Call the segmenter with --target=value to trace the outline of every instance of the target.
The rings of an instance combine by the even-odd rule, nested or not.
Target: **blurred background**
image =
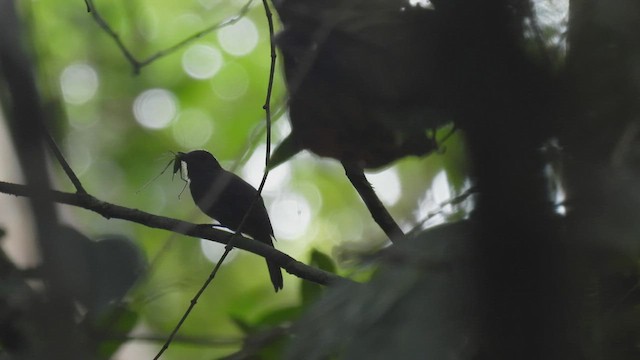
[[[54,135],[71,165],[89,193],[104,201],[197,223],[211,222],[193,203],[183,181],[167,172],[153,181],[173,158],[172,152],[207,149],[226,167],[257,187],[264,171],[265,143],[264,101],[269,71],[269,35],[262,3],[253,0],[244,15],[233,24],[212,32],[155,61],[134,74],[132,66],[80,3],[53,1],[20,2],[20,11],[37,66],[35,70],[49,114],[53,116]],[[263,195],[275,229],[276,248],[306,263],[313,248],[329,255],[338,264],[340,273],[366,278],[371,271],[357,266],[360,258],[387,245],[386,235],[376,226],[336,160],[321,159],[306,152],[271,171]],[[136,328],[137,334],[157,334],[160,339],[171,330],[223,251],[223,246],[117,220],[107,220],[94,213],[60,204],[64,221],[90,237],[116,233],[132,239],[142,250],[151,267],[127,297],[141,316]],[[230,352],[241,345],[241,332],[233,320],[234,316],[255,323],[270,313],[300,305],[299,279],[285,275],[285,291],[273,295],[262,259],[235,249],[209,290],[204,295],[180,334],[210,339],[214,346],[182,346],[178,340],[166,358],[206,359]],[[409,230],[426,221],[432,225],[465,213],[459,206],[439,206],[466,188],[464,151],[456,135],[446,143],[446,152],[423,158],[408,158],[366,176],[403,230]],[[95,4],[99,12],[136,57],[144,59],[212,25],[237,17],[247,1],[202,0],[182,2],[121,1]],[[7,232],[2,245],[21,266],[30,267],[38,261],[30,227],[24,200],[3,195],[0,199],[1,226]],[[273,91],[273,147],[290,132],[281,67],[278,63]],[[2,181],[21,182],[18,165],[4,126],[1,130]],[[135,342],[134,346],[124,346],[115,358],[124,359],[147,357],[159,348],[159,342]],[[50,162],[57,190],[73,191],[73,187],[55,161]]]
[[[256,0],[126,1],[96,2],[96,8],[136,58],[145,59],[213,25],[233,19],[233,23],[209,33],[142,67],[137,74],[114,42],[94,20],[82,2],[71,3],[58,0],[38,0],[18,3],[29,48],[33,50],[36,74],[54,136],[87,191],[103,201],[197,223],[211,222],[195,207],[182,179],[165,170],[174,152],[207,149],[227,168],[257,187],[263,174],[266,149],[264,101],[269,73],[269,33],[262,3]],[[360,280],[368,280],[375,267],[366,261],[370,255],[390,244],[345,176],[341,163],[304,152],[270,172],[263,194],[277,237],[276,248],[307,264],[317,252],[328,255],[337,273]],[[142,251],[148,270],[126,295],[126,302],[137,317],[131,333],[116,343],[115,359],[150,358],[155,354],[223,252],[223,246],[119,220],[107,220],[94,213],[70,206],[58,205],[63,221],[93,239],[112,233],[132,240]],[[245,331],[295,318],[305,304],[300,280],[286,273],[284,291],[274,295],[261,258],[235,249],[167,352],[165,359],[209,359],[224,356],[241,348]],[[366,174],[380,198],[403,230],[409,231],[467,218],[472,207],[471,201],[449,203],[470,188],[468,160],[461,133],[456,133],[443,144],[442,150],[426,157],[408,157]],[[10,257],[23,269],[37,264],[37,253],[25,200],[5,195],[0,196],[0,227],[6,232],[2,245]],[[568,0],[540,0],[534,2],[546,45],[559,67],[565,59]],[[273,90],[273,148],[291,132],[287,110],[287,97],[281,67],[278,63]],[[20,183],[23,179],[3,120],[0,124],[0,180]],[[50,168],[56,189],[73,192],[74,188],[53,159]],[[428,1],[410,1],[409,6],[432,6]]]

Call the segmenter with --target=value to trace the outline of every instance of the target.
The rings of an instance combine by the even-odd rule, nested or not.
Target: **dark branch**
[[[243,343],[243,338],[214,338],[191,336],[176,336],[173,341],[186,345],[191,345],[207,347],[236,347]],[[110,340],[129,341],[158,342],[165,342],[165,336],[159,335],[146,335],[108,334],[105,338]]]
[[[87,6],[87,10],[91,15],[95,21],[114,41],[123,54],[133,67],[135,73],[138,73],[141,68],[140,63],[124,44],[117,33],[115,32],[101,15],[98,11],[93,3],[93,0],[84,0]]]
[[[274,29],[272,15],[267,0],[263,0],[266,16],[268,21],[270,40],[270,53],[271,57],[269,78],[267,87],[265,103],[263,106],[266,114],[266,145],[265,168],[259,188],[253,201],[241,220],[236,232],[229,239],[224,252],[207,279],[191,301],[189,306],[159,351],[154,358],[154,360],[159,359],[168,348],[193,309],[200,297],[215,277],[220,267],[230,252],[236,245],[239,238],[239,234],[243,226],[247,220],[252,210],[261,197],[261,194],[267,179],[269,171],[268,163],[270,158],[271,146],[271,112],[270,105],[276,61],[276,54],[274,40]],[[252,2],[251,1],[244,6],[246,7]]]
[[[73,184],[76,189],[76,193],[86,194],[86,191],[83,187],[80,181],[69,165],[56,142],[49,131],[43,125],[43,129],[44,137],[54,155],[58,161],[68,177]]]
[[[137,70],[157,60],[178,50],[184,46],[210,33],[220,29],[234,24],[244,17],[248,11],[253,0],[248,0],[246,4],[241,8],[237,14],[232,17],[210,26],[188,37],[172,46],[158,52],[139,62]]]
[[[346,174],[352,184],[357,191],[367,207],[374,220],[381,228],[393,243],[404,238],[404,234],[400,228],[376,195],[371,185],[367,180],[361,167],[352,164],[342,163]]]
[[[152,228],[162,229],[189,236],[227,244],[229,237],[229,232],[217,229],[207,225],[198,225],[184,221],[152,214],[146,212],[117,205],[102,201],[88,194],[70,193],[53,190],[48,190],[48,196],[55,202],[83,208],[97,213],[108,219],[121,219],[137,223]],[[314,268],[298,261],[288,255],[257,241],[238,235],[234,241],[234,246],[268,259],[276,263],[289,273],[305,280],[324,285],[350,280],[322,270]],[[13,195],[29,197],[33,195],[34,190],[28,186],[4,182],[0,181],[0,192]]]
[[[101,15],[95,6],[92,0],[84,0],[87,6],[87,10],[91,15],[97,24],[111,37],[127,60],[132,66],[135,74],[139,73],[141,69],[157,60],[174,52],[209,33],[234,24],[244,17],[248,11],[253,0],[248,0],[236,15],[204,29],[165,49],[159,51],[143,60],[138,60],[120,38],[120,37],[111,27]]]

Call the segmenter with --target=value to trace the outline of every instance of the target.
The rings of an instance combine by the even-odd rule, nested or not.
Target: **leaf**
[[[136,325],[139,317],[138,313],[123,305],[121,306],[112,308],[96,320],[95,328],[99,329],[98,333],[103,332],[106,334],[106,338],[98,344],[97,349],[98,358],[103,359],[109,359],[119,348],[123,344],[128,341],[125,336],[119,336],[128,334]],[[117,336],[110,336],[112,334]]]
[[[320,268],[320,269],[328,272],[335,273],[336,271],[336,267],[331,257],[319,251],[314,249],[312,252],[310,265],[316,267]]]
[[[269,161],[268,170],[271,170],[275,168],[279,165],[287,161],[303,149],[299,145],[294,139],[292,135],[288,135],[278,146],[274,151]]]
[[[304,281],[301,286],[301,295],[303,306],[308,305],[316,300],[324,291],[324,287],[320,285],[306,281]],[[314,249],[311,255],[310,265],[319,268],[328,272],[335,273],[336,269],[334,262],[329,256],[319,251]]]
[[[231,315],[230,317],[232,321],[244,334],[248,334],[255,330],[255,326],[249,323],[243,319],[237,316]]]
[[[278,309],[267,313],[260,318],[254,324],[255,326],[260,327],[268,327],[290,322],[296,320],[302,312],[302,307],[297,305]]]

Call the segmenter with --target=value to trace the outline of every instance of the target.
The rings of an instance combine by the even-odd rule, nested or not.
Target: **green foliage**
[[[51,126],[62,149],[87,191],[100,199],[170,217],[203,223],[211,221],[196,209],[187,191],[179,195],[184,183],[167,172],[149,184],[172,158],[171,152],[203,148],[212,152],[225,166],[246,178],[263,170],[263,156],[256,161],[250,157],[264,148],[264,99],[267,86],[269,58],[269,37],[262,5],[255,0],[244,19],[249,32],[224,35],[225,31],[214,31],[140,69],[138,75],[115,43],[87,12],[84,4],[53,1],[20,3],[36,58],[38,84],[51,111]],[[273,189],[266,188],[264,196],[272,216],[284,210],[294,214],[276,226],[277,249],[329,272],[342,272],[346,264],[327,256],[343,245],[354,250],[355,255],[369,254],[387,242],[335,161],[302,153],[274,169],[269,182],[281,171],[285,174]],[[168,335],[213,267],[216,255],[206,256],[198,240],[121,221],[107,220],[81,209],[64,208],[71,222],[92,238],[106,233],[127,235],[139,246],[150,265],[147,273],[127,295],[127,306],[118,316],[101,313],[97,327],[117,319],[110,329],[122,334],[141,324],[160,337]],[[324,293],[323,287],[285,275],[285,290],[273,295],[262,259],[236,251],[238,257],[228,260],[179,333],[204,337],[249,335],[295,321],[304,310]],[[242,5],[234,1],[205,1],[177,2],[165,1],[138,1],[94,2],[100,14],[136,58],[141,61],[210,26],[238,14]],[[398,200],[388,206],[395,217],[406,224],[418,224],[424,215],[414,211],[420,202],[434,204],[426,195],[435,174],[445,168],[454,175],[456,189],[464,182],[465,170],[460,164],[461,144],[453,139],[446,142],[447,151],[427,158],[406,158],[387,168],[399,178],[401,193]],[[198,352],[208,357],[227,355],[231,350],[227,347],[204,349],[177,342],[165,356],[178,359]],[[271,106],[275,115],[285,115],[286,99],[280,63],[276,72]],[[274,116],[273,146],[288,134],[286,116]],[[99,355],[109,357],[126,341],[111,338],[100,345]],[[252,25],[256,31],[255,48],[240,55],[232,46],[252,36]],[[211,77],[197,75],[197,65],[207,69],[221,57],[220,67]],[[74,189],[57,167],[55,186],[65,191]],[[285,336],[264,349],[276,359]],[[287,228],[301,222],[304,215],[309,220],[299,233],[289,234]],[[155,110],[143,122],[145,93]],[[203,56],[204,60],[195,64],[196,74],[187,67],[189,56]],[[377,187],[384,193],[385,184]]]
[[[303,305],[310,305],[319,298],[324,292],[324,287],[310,282],[303,282],[301,285],[301,297]],[[336,273],[336,266],[331,258],[322,252],[312,249],[310,265],[332,273]]]
[[[124,335],[129,333],[138,324],[139,318],[139,314],[129,309],[125,304],[116,308],[112,308],[109,312],[102,314],[100,318],[96,320],[94,324],[89,324],[94,330],[96,334],[105,334],[106,339],[98,343],[98,348],[96,352],[100,359],[110,359],[120,347],[128,341]],[[118,336],[113,336],[113,339],[109,339],[112,335],[120,335]]]
[[[469,9],[463,0],[428,1],[458,22],[440,21],[451,30],[443,41],[436,32],[417,33],[403,27],[403,17],[417,9],[386,12],[399,3],[383,0],[365,3],[358,11],[377,10],[361,23],[341,14],[310,11],[309,18],[336,16],[333,59],[324,63],[344,70],[342,74],[316,72],[321,91],[311,84],[307,89],[314,107],[302,100],[303,118],[332,138],[332,131],[359,117],[361,129],[369,129],[374,118],[385,136],[367,141],[376,150],[378,138],[399,141],[433,131],[439,147],[432,156],[404,158],[368,175],[378,194],[391,195],[382,200],[403,229],[412,229],[408,242],[391,247],[346,179],[341,164],[306,153],[289,140],[288,103],[280,62],[275,75],[271,105],[273,114],[272,171],[263,194],[275,229],[276,247],[296,259],[332,273],[347,273],[364,284],[343,284],[329,289],[285,274],[285,290],[274,295],[261,258],[234,250],[187,320],[164,359],[208,359],[226,356],[263,359],[388,358],[478,358],[484,341],[492,351],[513,345],[488,324],[478,331],[479,295],[499,315],[488,320],[510,325],[510,315],[554,314],[535,301],[548,301],[544,291],[553,280],[570,288],[556,296],[566,303],[570,342],[585,359],[636,359],[640,334],[640,279],[637,261],[637,130],[637,67],[640,51],[625,49],[636,40],[638,5],[626,0],[617,7],[606,7],[604,0],[575,1],[571,33],[564,18],[545,10],[544,2],[505,2],[492,2]],[[261,3],[229,0],[96,2],[92,13],[87,13],[84,4],[53,0],[18,3],[28,30],[24,43],[31,46],[48,123],[75,172],[91,195],[117,204],[198,223],[211,222],[194,205],[182,182],[163,169],[176,152],[204,148],[215,154],[222,164],[257,186],[265,165],[265,99],[269,75],[270,37]],[[64,207],[63,218],[73,226],[55,247],[69,259],[59,267],[63,295],[74,301],[70,311],[80,320],[78,343],[89,343],[97,358],[127,357],[119,353],[132,329],[141,329],[162,340],[170,333],[221,255],[220,248],[185,236],[100,217],[81,209]],[[0,294],[1,343],[6,350],[24,345],[21,333],[46,333],[29,327],[45,316],[54,324],[61,316],[27,279],[40,276],[40,268],[22,270],[2,251]],[[490,180],[492,195],[480,194],[506,217],[479,217],[495,226],[479,227],[469,215],[469,156],[481,155],[474,172]],[[538,183],[563,177],[551,201],[559,201],[563,186],[571,196],[569,214],[540,219],[530,209],[549,206],[548,191],[533,192],[529,184]],[[542,138],[552,138],[568,149],[547,179],[542,179]],[[453,80],[437,71],[425,73],[436,51],[411,45],[428,43],[451,52],[444,67]],[[567,273],[566,279],[550,270],[542,281],[522,270],[548,264]],[[446,110],[403,106],[408,96],[421,106],[423,98],[438,98]],[[534,143],[539,162],[528,168],[518,153]],[[383,93],[394,100],[382,106],[374,99],[367,107],[353,100],[368,92],[375,99]],[[420,86],[396,98],[391,83],[402,86],[399,76]],[[57,165],[52,188],[74,190]],[[0,240],[7,243],[21,224],[1,223]],[[133,65],[108,33],[112,31],[138,62]],[[518,34],[500,34],[507,13],[518,21],[509,24]],[[527,13],[541,12],[556,18],[537,25]],[[465,130],[450,134],[449,122],[459,115]],[[209,32],[197,33],[232,18],[239,22]],[[559,237],[535,235],[546,226],[553,226]],[[194,41],[167,53],[159,53],[194,35]],[[148,271],[133,284],[144,258],[149,260]],[[477,276],[498,289],[475,289]],[[336,84],[348,85],[362,85],[336,96]],[[288,45],[295,60],[299,37],[292,36]],[[119,234],[108,241],[94,242],[102,234]],[[539,335],[516,319],[524,334]],[[529,79],[548,70],[551,79]],[[102,17],[110,29],[98,25],[92,16]],[[565,37],[573,37],[567,61]],[[519,236],[528,240],[527,247],[516,247]],[[299,28],[307,32],[309,24],[304,17]],[[513,76],[528,69],[537,75]],[[511,38],[523,39],[512,50]],[[540,249],[545,240],[554,247]]]

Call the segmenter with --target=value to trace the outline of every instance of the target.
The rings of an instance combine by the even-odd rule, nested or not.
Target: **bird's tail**
[[[274,290],[277,292],[283,288],[283,278],[282,274],[281,269],[278,265],[272,262],[267,260],[267,264],[270,277],[272,283],[274,287]]]

